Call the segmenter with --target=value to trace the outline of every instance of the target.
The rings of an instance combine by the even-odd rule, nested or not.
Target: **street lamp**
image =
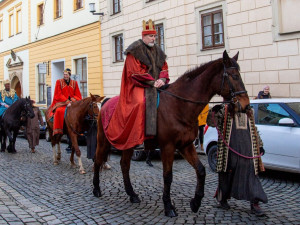
[[[90,11],[93,15],[99,15],[104,16],[104,13],[96,13],[95,7],[95,3],[89,3]]]

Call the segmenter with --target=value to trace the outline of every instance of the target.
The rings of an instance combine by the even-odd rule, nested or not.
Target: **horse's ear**
[[[28,99],[26,95],[25,99],[27,100]]]
[[[226,50],[224,50],[223,55],[223,62],[225,66],[230,66],[229,63],[230,63],[230,59],[228,55]]]
[[[30,100],[30,96],[28,96],[29,101]]]
[[[234,61],[238,61],[238,59],[239,51],[238,50],[237,54],[232,58],[236,60]]]
[[[90,97],[92,97],[93,96],[90,92]]]

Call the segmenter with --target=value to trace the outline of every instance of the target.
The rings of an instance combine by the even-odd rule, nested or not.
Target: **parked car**
[[[290,172],[300,173],[300,99],[288,99],[284,98],[282,99],[264,99],[250,100],[251,106],[254,110],[255,120],[259,133],[264,144],[265,154],[262,158],[265,168]],[[208,162],[211,169],[215,171],[216,167],[217,145],[217,131],[215,128],[209,127],[204,138],[204,150],[208,158]]]

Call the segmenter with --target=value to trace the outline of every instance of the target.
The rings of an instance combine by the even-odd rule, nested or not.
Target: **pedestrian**
[[[217,105],[213,107],[208,116],[207,122],[209,126],[213,126],[217,125],[218,133],[217,171],[218,172],[219,182],[216,194],[216,198],[220,207],[227,210],[230,207],[227,201],[231,197],[240,200],[245,200],[250,201],[251,211],[258,216],[263,216],[264,214],[263,210],[259,207],[259,202],[267,203],[268,199],[263,189],[258,176],[258,172],[264,171],[264,169],[260,155],[264,153],[263,144],[255,126],[252,109],[248,109],[247,113],[243,112],[236,112],[234,108],[231,104],[225,104],[223,105]]]
[[[152,20],[146,21],[148,22],[143,21],[142,39],[133,42],[125,51],[126,58],[122,75],[120,95],[116,106],[109,123],[110,124],[105,130],[106,136],[112,145],[116,148],[121,150],[130,149],[143,143],[145,139],[150,139],[156,136],[157,120],[157,88],[161,87],[169,82],[168,67],[166,60],[166,56],[159,46],[155,44],[156,32],[155,26]]]
[[[28,117],[27,119],[26,130],[26,134],[27,140],[29,144],[29,148],[31,149],[31,153],[35,153],[35,147],[39,145],[40,127],[39,125],[44,126],[44,121],[41,114],[40,110],[37,106],[33,105],[32,108],[33,108],[34,116],[32,119]],[[35,102],[34,100],[30,100],[32,101],[32,104],[36,103]]]
[[[19,99],[19,98],[16,93],[14,89],[11,89],[10,84],[10,80],[6,79],[4,82],[4,87],[5,87],[0,93],[0,117],[2,117],[7,108],[13,104],[13,103]]]
[[[89,120],[89,129],[87,133],[86,139],[87,145],[87,158],[92,160],[94,163],[95,152],[96,154],[97,142],[97,123],[95,120],[91,120],[90,122]],[[111,167],[108,163],[107,160],[103,166],[104,169],[111,169]],[[110,98],[107,98],[102,101],[101,106],[102,107]],[[94,169],[94,166],[93,167]]]
[[[264,87],[262,92],[261,90],[258,94],[257,99],[267,99],[271,98],[270,89],[270,88],[268,85]]]
[[[204,151],[203,147],[204,135],[204,130],[206,123],[207,117],[209,110],[209,105],[207,104],[199,115],[198,118],[198,138],[196,138],[195,143],[195,147],[197,148],[200,141],[200,145],[201,151]]]

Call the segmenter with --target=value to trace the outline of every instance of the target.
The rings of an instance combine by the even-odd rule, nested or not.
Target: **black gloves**
[[[260,154],[261,152],[263,156],[265,153],[265,151],[263,147],[260,147]]]
[[[216,105],[212,108],[212,112],[217,113],[222,107],[222,105]]]

